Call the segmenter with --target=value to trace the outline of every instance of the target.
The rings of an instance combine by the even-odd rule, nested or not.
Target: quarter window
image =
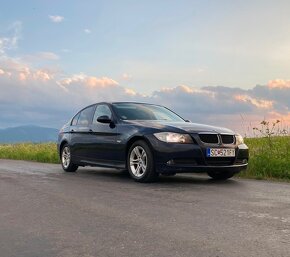
[[[90,124],[92,117],[94,109],[94,106],[91,106],[87,108],[82,111],[81,112],[78,120],[77,125],[84,126],[88,126]]]
[[[80,113],[78,113],[73,119],[71,123],[72,126],[76,126],[78,121],[78,119],[80,115]]]

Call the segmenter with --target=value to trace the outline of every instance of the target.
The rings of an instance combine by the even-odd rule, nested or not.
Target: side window
[[[110,118],[112,117],[112,113],[109,107],[106,105],[100,104],[102,105],[98,105],[95,112],[93,120],[93,123],[96,124],[98,123],[97,120],[98,117],[106,115],[107,116]]]
[[[94,106],[91,106],[87,108],[82,111],[81,112],[79,116],[79,118],[77,124],[77,125],[84,126],[88,126],[90,124],[92,117],[94,109]]]
[[[76,126],[78,121],[78,119],[80,115],[80,113],[78,113],[73,119],[71,123],[72,126]]]

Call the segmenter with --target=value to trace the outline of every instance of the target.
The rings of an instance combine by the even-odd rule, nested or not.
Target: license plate
[[[219,148],[207,148],[207,157],[235,157],[235,149]]]

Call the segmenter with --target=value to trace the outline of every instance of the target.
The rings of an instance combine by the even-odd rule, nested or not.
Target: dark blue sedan
[[[230,178],[235,174],[246,168],[248,163],[248,148],[244,143],[242,137],[229,129],[199,124],[191,123],[165,107],[157,105],[143,103],[123,102],[108,103],[103,102],[88,106],[77,113],[60,131],[58,139],[58,149],[63,169],[68,172],[75,172],[79,166],[91,166],[110,167],[127,170],[135,181],[142,182],[150,182],[156,180],[159,174],[168,175],[184,172],[206,172],[211,178],[224,180]]]

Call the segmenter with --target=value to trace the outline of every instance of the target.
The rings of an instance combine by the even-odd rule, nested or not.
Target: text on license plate
[[[235,157],[235,149],[218,148],[207,148],[207,154],[206,152],[207,157]]]

